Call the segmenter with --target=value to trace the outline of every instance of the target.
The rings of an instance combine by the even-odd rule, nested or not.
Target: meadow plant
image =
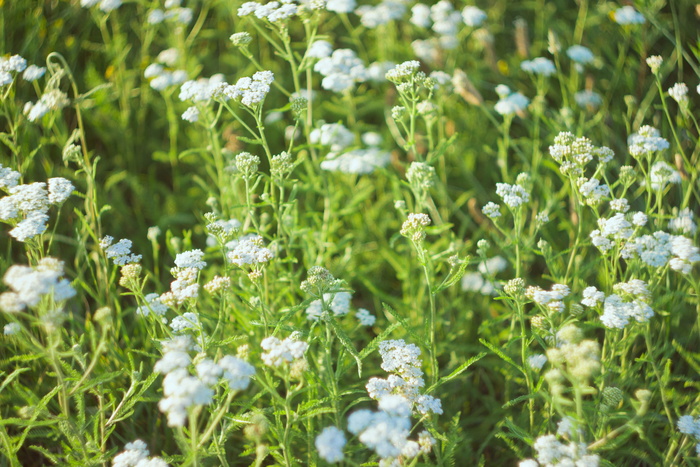
[[[700,297],[698,228],[700,147],[700,54],[695,46],[698,11],[690,2],[409,2],[402,0],[207,1],[181,0],[79,0],[48,2],[0,2],[0,245],[5,253],[0,259],[0,465],[132,466],[285,465],[517,465],[521,466],[698,465],[700,453],[699,377]]]

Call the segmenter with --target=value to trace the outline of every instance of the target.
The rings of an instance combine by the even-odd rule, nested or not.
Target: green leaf
[[[448,382],[456,378],[465,371],[476,362],[488,354],[485,352],[483,352],[473,357],[466,362],[462,364],[448,375],[442,378],[436,383],[427,390],[428,393],[432,392],[436,388],[447,382]]]
[[[499,349],[494,346],[483,339],[479,339],[479,341],[497,355],[503,360],[513,366],[525,375],[525,371],[509,357],[506,355]]]
[[[387,304],[383,302],[382,306],[385,312],[387,312],[393,316],[401,325],[404,329],[414,340],[418,342],[422,342],[422,338],[415,333],[405,319],[398,314],[392,307]]]
[[[358,370],[358,377],[361,377],[362,364],[360,355],[357,351],[349,338],[343,329],[342,329],[333,316],[329,316],[327,321],[333,329],[337,337],[341,343],[348,351],[352,355],[355,360],[357,364]]]

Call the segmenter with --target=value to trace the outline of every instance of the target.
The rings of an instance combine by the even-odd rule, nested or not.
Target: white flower
[[[688,103],[688,86],[684,83],[676,83],[672,87],[668,89],[668,93],[674,100],[680,104]]]
[[[263,239],[259,236],[251,236],[253,237],[240,239],[234,248],[227,253],[227,258],[234,264],[239,266],[265,263],[271,260],[274,256],[271,250],[263,246]]]
[[[199,119],[200,112],[198,108],[194,106],[190,106],[182,115],[181,118],[186,121],[192,123],[197,122]]]
[[[346,441],[344,434],[341,430],[333,426],[331,426],[323,429],[323,430],[316,438],[315,445],[320,457],[327,462],[332,463],[340,462],[344,459],[343,451]]]
[[[502,115],[509,115],[520,112],[526,109],[529,104],[529,99],[519,92],[514,92],[502,98],[496,103],[495,108],[496,112]]]
[[[573,45],[567,49],[566,53],[572,61],[582,65],[592,63],[595,57],[590,49],[586,47],[579,45]]]
[[[503,200],[505,204],[511,208],[516,208],[529,201],[530,197],[529,193],[520,185],[511,185],[504,183],[496,183],[496,192]]]
[[[556,68],[553,62],[546,58],[542,57],[538,57],[531,60],[526,60],[521,63],[521,69],[526,72],[538,75],[546,76],[550,76],[556,72]]]
[[[226,355],[219,360],[218,365],[223,369],[223,379],[227,381],[231,390],[239,391],[244,390],[248,387],[251,378],[255,373],[255,368],[248,363],[236,357]]]
[[[341,291],[334,294],[326,293],[323,296],[324,301],[326,301],[334,316],[343,316],[350,312],[350,308],[352,295],[348,292]],[[307,320],[316,321],[322,316],[322,304],[320,299],[312,301],[307,309],[306,308]]]
[[[323,58],[328,57],[332,54],[333,48],[331,43],[327,41],[323,40],[316,40],[309,48],[307,52],[307,56],[314,58]]]
[[[466,6],[461,13],[464,24],[471,27],[476,27],[480,26],[487,17],[487,14],[482,10],[476,7],[472,6]]]
[[[631,6],[627,5],[616,10],[614,14],[614,20],[620,25],[625,25],[642,24],[646,22],[645,17]]]
[[[313,144],[319,144],[325,146],[329,146],[332,152],[337,153],[351,145],[355,139],[355,135],[343,125],[338,123],[339,124],[325,124],[318,128],[311,131],[310,136],[310,142]]]
[[[597,290],[597,287],[590,286],[583,290],[583,295],[584,299],[580,303],[589,307],[595,307],[605,299],[605,294],[602,292]]]
[[[483,214],[492,219],[493,219],[497,218],[501,216],[500,210],[500,206],[498,204],[491,202],[490,202],[483,206],[482,210]]]
[[[64,178],[58,177],[48,179],[48,202],[55,205],[63,204],[72,193],[74,189],[74,187],[70,181]]]
[[[8,336],[13,335],[14,335],[20,332],[21,328],[21,326],[17,323],[15,322],[11,322],[13,323],[6,324],[4,327],[4,335]]]
[[[44,75],[46,71],[46,67],[38,67],[35,65],[29,65],[25,70],[23,74],[23,78],[27,81],[31,82],[35,81],[40,78]]]
[[[384,167],[388,165],[390,161],[390,153],[376,148],[370,148],[366,149],[358,149],[347,152],[337,156],[331,152],[328,158],[320,163],[321,170],[342,172],[348,174],[368,174],[373,172],[378,168]]]
[[[356,317],[361,326],[371,326],[375,324],[376,318],[369,310],[363,308],[359,308],[355,314]]]
[[[326,4],[326,10],[338,13],[352,13],[356,6],[356,0],[328,0]]]
[[[528,364],[532,369],[537,371],[541,370],[547,361],[548,360],[546,356],[542,354],[536,354],[528,357]]]
[[[645,124],[644,126],[640,127],[637,133],[633,134],[628,137],[628,146],[630,154],[636,157],[645,154],[661,151],[670,147],[670,145],[668,141],[660,136],[660,132],[655,128]]]
[[[290,363],[296,360],[301,359],[308,348],[308,344],[306,342],[294,339],[289,337],[281,341],[274,337],[266,337],[260,344],[263,350],[267,351],[261,356],[265,364],[272,367],[278,367],[286,363]]]

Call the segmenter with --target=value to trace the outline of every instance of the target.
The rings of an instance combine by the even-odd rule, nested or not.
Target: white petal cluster
[[[599,180],[595,178],[589,179],[581,176],[577,181],[579,192],[582,196],[586,204],[594,206],[598,205],[605,198],[610,197],[610,188],[605,184],[600,184]]]
[[[614,19],[617,24],[625,26],[628,25],[642,24],[646,22],[645,17],[632,6],[627,5],[618,9],[614,13]]]
[[[256,2],[247,2],[240,6],[237,12],[238,17],[242,17],[252,15],[259,19],[264,19],[272,23],[286,20],[297,13],[298,9],[298,6],[290,0],[282,0],[282,2],[274,1],[263,4]]]
[[[323,296],[324,300],[328,305],[333,313],[334,316],[342,316],[348,314],[350,310],[352,294],[342,291],[334,294],[332,293],[325,293]],[[309,306],[306,310],[307,319],[313,321],[318,321],[322,316],[323,310],[321,300],[318,299],[311,302]]]
[[[270,90],[270,86],[274,80],[274,74],[270,71],[260,71],[255,73],[252,77],[244,77],[239,79],[235,85],[227,85],[222,88],[222,95],[231,99],[238,100],[244,105],[248,107],[254,107],[263,102]]]
[[[263,361],[267,366],[274,367],[279,367],[286,363],[290,363],[296,360],[302,359],[308,347],[307,343],[297,339],[293,336],[280,340],[272,336],[264,339],[261,343],[261,348],[266,351],[261,357]]]
[[[56,302],[64,301],[76,295],[75,291],[68,280],[64,278],[63,262],[49,257],[40,260],[35,267],[18,265],[14,265],[7,269],[3,281],[11,290],[0,294],[0,310],[7,312],[17,312],[37,306],[43,297],[50,296]]]
[[[555,435],[550,434],[539,437],[535,442],[533,446],[537,453],[537,460],[528,459],[520,462],[518,467],[536,467],[540,466],[545,467],[561,466],[584,467],[598,467],[600,460],[599,455],[587,454],[587,448],[585,443],[577,443],[572,441],[567,445],[557,440]]]
[[[14,55],[9,57],[0,57],[0,86],[4,86],[13,83],[14,79],[12,73],[19,73],[23,71],[27,68],[27,63],[25,59],[19,55]]]
[[[382,358],[382,368],[390,374],[387,379],[371,378],[366,386],[369,396],[374,399],[381,401],[388,395],[400,395],[408,404],[408,409],[422,415],[430,413],[439,414],[443,413],[440,400],[428,395],[421,394],[421,390],[425,385],[421,368],[422,362],[420,358],[421,350],[413,344],[406,344],[404,340],[388,340],[380,342],[379,351]]]
[[[363,82],[368,79],[368,73],[363,61],[359,58],[353,50],[349,49],[336,49],[330,56],[320,59],[314,66],[314,70],[324,76],[321,84],[324,89],[339,93],[352,89],[356,83]]]
[[[656,191],[662,190],[670,184],[681,184],[681,178],[680,173],[669,164],[663,161],[658,161],[651,166],[650,174],[651,188]]]
[[[672,270],[678,271],[684,274],[689,274],[694,263],[700,261],[700,249],[694,245],[691,239],[683,236],[673,235],[663,231],[658,231],[651,235],[646,235],[636,238],[633,243],[629,243],[625,249],[625,258],[637,257],[643,262],[651,267],[660,268],[669,263]]]
[[[104,251],[107,258],[113,259],[114,263],[121,266],[128,264],[140,262],[142,256],[133,254],[131,253],[132,241],[128,239],[120,239],[117,243],[113,243],[114,240],[112,236],[107,235],[100,240],[100,246]]]
[[[580,302],[584,305],[590,307],[594,307],[603,302],[605,298],[605,294],[593,286],[589,286],[583,290],[583,300]]]
[[[332,152],[337,153],[352,145],[355,139],[355,135],[343,125],[339,123],[333,124],[324,124],[319,128],[312,130],[310,134],[310,142],[313,144],[319,144],[323,146],[329,146]]]
[[[697,226],[694,221],[694,214],[688,207],[678,212],[677,216],[669,221],[669,228],[673,231],[677,233],[681,233],[689,235],[694,235],[697,229]]]
[[[356,312],[355,315],[358,320],[359,324],[363,326],[370,326],[374,325],[376,321],[376,317],[368,310],[363,308],[359,308]]]
[[[195,268],[176,268],[171,268],[171,273],[176,279],[170,283],[170,291],[165,293],[160,296],[160,301],[168,306],[178,306],[190,299],[198,298],[199,289],[198,278],[199,269]]]
[[[610,161],[614,155],[611,149],[603,146],[599,147],[594,146],[588,138],[584,137],[575,137],[571,132],[561,132],[554,139],[553,144],[549,148],[549,152],[553,159],[562,165],[561,171],[564,173],[564,167],[570,167],[564,164],[573,164],[580,169],[596,157],[598,158],[601,163],[606,163]],[[572,172],[577,174],[580,170]],[[569,168],[570,172],[573,169]]]
[[[359,441],[377,453],[381,460],[379,465],[402,465],[422,452],[429,452],[435,441],[426,433],[420,433],[418,442],[409,440],[411,424],[410,417],[411,410],[409,402],[401,395],[384,395],[379,402],[379,411],[375,412],[364,409],[352,413],[348,418],[348,431],[358,436]]]
[[[689,415],[684,415],[679,418],[677,422],[677,426],[680,432],[689,436],[693,438],[697,442],[696,447],[696,452],[700,454],[700,418],[694,418]]]
[[[338,13],[351,13],[356,7],[356,0],[328,0],[326,3],[326,10]]]
[[[185,312],[182,316],[178,316],[173,319],[169,325],[174,333],[180,333],[189,329],[197,329],[200,327],[200,323],[198,317],[195,313],[189,312]]]
[[[194,268],[200,270],[204,268],[207,263],[202,260],[204,253],[199,249],[195,249],[193,250],[187,251],[177,254],[175,260],[175,265],[179,268]]]
[[[346,443],[346,439],[343,431],[336,427],[332,426],[323,429],[321,433],[315,438],[315,445],[320,457],[328,463],[334,463],[342,461],[344,458],[343,449]]]
[[[638,132],[629,136],[627,141],[629,153],[636,157],[643,155],[661,151],[669,148],[670,146],[669,142],[661,136],[659,130],[649,125],[645,125],[639,128]]]
[[[159,294],[155,293],[149,293],[144,297],[146,301],[146,305],[138,307],[135,314],[146,317],[152,312],[158,316],[162,316],[167,312],[168,308],[165,304],[161,302]]]
[[[589,64],[593,62],[595,58],[592,51],[588,48],[584,46],[578,45],[573,45],[567,49],[566,54],[570,59],[578,64],[583,65]]]
[[[123,451],[115,456],[112,462],[112,467],[167,467],[168,465],[164,460],[158,457],[148,457],[150,453],[145,442],[139,439],[126,444]]]
[[[189,352],[195,348],[191,336],[187,335],[181,335],[163,343],[163,357],[154,365],[154,371],[166,375],[163,381],[163,388],[164,398],[159,401],[159,409],[167,415],[169,427],[180,427],[184,426],[189,408],[199,405],[208,405],[213,401],[214,391],[212,387],[222,380],[228,384],[231,390],[243,390],[248,387],[250,379],[255,373],[255,369],[248,363],[235,357],[227,355],[223,357],[217,362],[207,359],[201,360],[195,367],[197,376],[191,375],[188,369],[192,362]]]
[[[122,0],[81,0],[81,6],[85,8],[89,8],[99,3],[99,7],[103,12],[107,13],[114,10],[118,8],[122,5]]]
[[[512,92],[506,85],[499,85],[497,91],[500,98],[495,107],[496,112],[502,115],[510,115],[522,112],[526,109],[530,102],[529,99],[519,92]]]
[[[332,153],[320,164],[321,170],[340,172],[348,174],[368,174],[373,172],[378,168],[386,167],[390,161],[390,152],[375,148],[368,148],[366,149],[357,149],[336,156]]]
[[[654,312],[648,303],[651,299],[651,295],[645,282],[637,279],[633,279],[625,283],[618,283],[612,288],[615,293],[606,297],[603,306],[604,313],[601,317],[601,321],[606,327],[611,328],[622,329],[628,325],[631,319],[635,319],[638,322],[645,322],[654,316]]]
[[[530,368],[537,371],[541,370],[546,363],[548,359],[544,354],[536,354],[528,357],[528,364]]]
[[[180,88],[179,99],[182,101],[190,100],[194,102],[205,102],[216,97],[226,97],[221,95],[221,90],[227,85],[222,74],[216,74],[208,78],[200,78],[196,80],[192,80],[184,82]]]
[[[25,81],[31,82],[35,81],[45,75],[46,69],[45,67],[39,67],[35,65],[30,65],[24,70],[23,77]]]
[[[183,70],[175,70],[167,69],[159,63],[153,63],[146,68],[144,72],[144,77],[150,81],[149,83],[152,88],[157,91],[162,91],[169,87],[181,84],[187,81],[187,72]]]
[[[148,23],[153,25],[161,23],[165,21],[171,21],[182,24],[188,24],[192,21],[193,17],[192,9],[181,7],[181,0],[166,0],[164,6],[165,9],[155,9],[150,11],[147,20]]]
[[[537,286],[531,286],[526,289],[526,297],[532,300],[539,305],[543,306],[552,311],[559,312],[564,311],[565,307],[563,301],[570,293],[570,289],[568,286],[561,284],[554,284],[549,292]]]
[[[496,183],[496,192],[503,200],[505,204],[511,208],[517,208],[530,200],[530,195],[521,185],[512,185],[504,183]]]
[[[379,26],[387,24],[391,21],[401,19],[406,12],[406,7],[405,2],[398,0],[384,0],[376,5],[363,5],[357,8],[355,12],[360,18],[362,25],[367,28],[373,29]]]
[[[583,90],[575,93],[574,98],[575,102],[581,107],[586,108],[592,108],[597,109],[602,103],[602,96],[598,93],[594,91],[590,90]]]
[[[28,102],[24,106],[23,111],[29,121],[34,122],[53,110],[53,111],[62,109],[68,105],[69,101],[67,95],[58,89],[51,89],[53,90],[46,91],[36,103]]]
[[[616,246],[620,247],[624,246],[625,242],[632,236],[633,232],[632,224],[625,218],[625,213],[618,213],[609,218],[599,218],[598,223],[599,229],[594,230],[590,233],[590,237],[594,246],[595,246],[603,253],[610,251]]]
[[[40,182],[18,185],[19,173],[10,169],[0,167],[0,186],[11,194],[0,199],[0,221],[9,223],[15,227],[8,233],[16,239],[23,242],[40,234],[46,230],[49,217],[47,213],[52,204],[61,205],[73,191],[73,186],[68,180],[61,178],[49,179],[49,190],[46,189],[46,183]]]
[[[672,87],[668,89],[668,93],[674,100],[680,104],[684,104],[688,102],[688,86],[684,83],[676,83]]]
[[[544,57],[537,57],[531,60],[526,60],[521,63],[521,68],[522,70],[535,75],[550,76],[556,73],[556,68],[554,64],[551,60]]]
[[[234,248],[227,253],[227,258],[234,264],[239,266],[261,264],[270,261],[274,256],[271,250],[263,246],[263,241],[262,237],[256,235],[251,237],[240,239],[237,243]]]

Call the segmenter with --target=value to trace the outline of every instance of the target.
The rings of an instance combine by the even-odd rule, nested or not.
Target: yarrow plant
[[[523,466],[694,465],[700,451],[697,342],[700,336],[698,212],[699,150],[697,16],[693,2],[501,2],[494,8],[486,2],[375,0],[244,0],[240,2],[73,0],[38,9],[31,1],[2,1],[3,53],[0,57],[0,299],[0,465],[202,466],[207,465],[519,465]]]

